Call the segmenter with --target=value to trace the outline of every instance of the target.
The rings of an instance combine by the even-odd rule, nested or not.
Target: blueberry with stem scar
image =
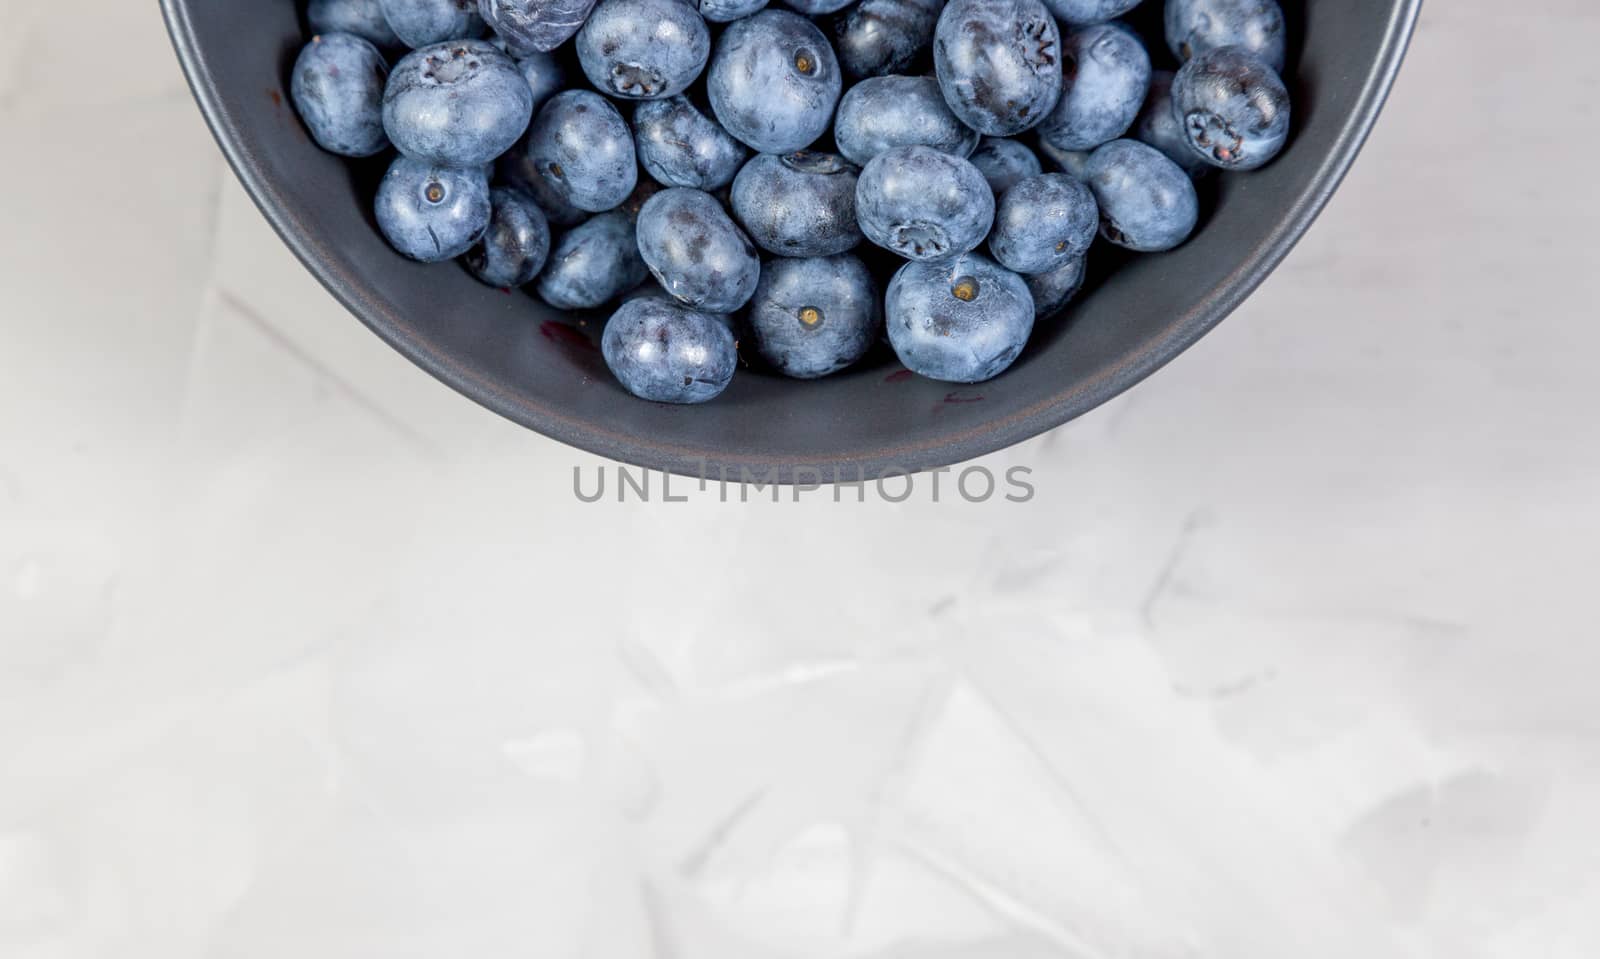
[[[611,95],[629,99],[653,99],[675,95],[687,88],[703,71],[710,53],[710,33],[703,18],[684,0],[601,0],[577,35],[576,48],[584,72],[594,87]]]
[[[414,159],[461,167],[490,163],[511,148],[526,131],[532,112],[533,93],[513,60],[486,41],[460,40],[420,48],[405,56],[392,70],[383,97],[383,122],[389,138],[401,153]]]
[[[840,370],[858,361],[878,339],[882,323],[878,288],[866,266],[855,256],[845,254],[829,257],[772,259],[763,266],[761,280],[750,306],[747,323],[756,352],[783,375],[812,380]]]
[[[537,113],[529,129],[526,154],[549,188],[577,209],[599,212],[614,208],[623,202],[637,185],[637,162],[632,133],[616,107],[603,96],[588,90],[569,90],[552,97]]]
[[[969,127],[987,136],[1011,136],[1038,125],[1053,108],[1061,95],[1061,37],[1056,23],[1040,0],[951,0],[939,17],[934,39],[934,61],[938,83],[951,110]]]
[[[717,42],[707,74],[707,94],[714,113],[725,130],[757,152],[783,154],[807,148],[826,132],[840,95],[842,82],[838,63],[827,40],[810,21],[787,11],[766,10],[728,25]]]
[[[995,201],[987,182],[974,166],[966,160],[922,145],[895,148],[877,156],[863,170],[858,181],[856,207],[861,230],[870,241],[911,260],[941,260],[970,251],[982,242],[994,221]]]
[[[1196,156],[1213,165],[1227,170],[1254,170],[1275,158],[1285,145],[1290,129],[1290,103],[1287,89],[1275,72],[1264,62],[1240,47],[1224,47],[1195,56],[1177,72],[1172,89],[1174,109],[1181,122],[1188,143]]]
[[[1002,194],[998,203],[994,228],[989,240],[990,252],[1002,266],[1022,274],[1044,273],[1084,256],[1092,244],[1099,226],[1098,206],[1090,189],[1077,179],[1065,173],[1048,173],[1024,179]]]
[[[1032,331],[1035,316],[1033,299],[1023,278],[978,254],[967,254],[942,263],[909,262],[897,272],[889,285],[885,314],[890,343],[903,364],[918,375],[949,382],[974,383],[990,379],[1007,369],[1018,358]]]
[[[374,212],[381,232],[392,247],[411,259],[429,263],[450,260],[466,252],[483,236],[491,220],[491,203],[487,180],[482,167],[464,169],[435,165],[400,156],[391,165],[378,189]]]

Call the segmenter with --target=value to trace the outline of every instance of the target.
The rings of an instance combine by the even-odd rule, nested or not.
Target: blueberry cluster
[[[790,10],[767,9],[768,0],[308,0],[312,38],[293,67],[290,95],[313,138],[327,151],[354,158],[397,152],[375,196],[376,223],[391,247],[420,263],[457,259],[484,284],[530,288],[550,306],[570,311],[618,304],[602,335],[603,357],[624,388],[649,401],[699,404],[720,395],[738,368],[740,343],[775,372],[808,380],[850,367],[885,338],[908,369],[933,379],[970,384],[999,375],[1019,357],[1038,318],[1058,314],[1083,286],[1086,258],[1097,238],[1135,252],[1169,251],[1189,238],[1200,215],[1195,180],[1209,170],[1255,170],[1283,149],[1290,127],[1284,16],[1276,0],[1166,0],[1160,17],[1137,10],[1145,0],[783,0]],[[1151,23],[1165,42],[1152,48],[1131,23]],[[893,254],[854,254],[864,240]]]

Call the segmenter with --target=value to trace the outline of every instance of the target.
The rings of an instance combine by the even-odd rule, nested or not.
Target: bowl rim
[[[752,475],[767,483],[808,482],[883,478],[951,466],[1021,443],[1075,419],[1135,386],[1180,355],[1234,311],[1288,255],[1337,191],[1369,136],[1394,84],[1415,29],[1424,0],[1395,0],[1381,42],[1351,110],[1309,182],[1271,231],[1241,258],[1233,283],[1173,319],[1163,336],[1096,377],[1065,385],[1030,406],[977,427],[858,455],[812,456],[802,465],[781,457],[751,452],[731,454],[621,433],[573,416],[558,407],[510,392],[408,333],[403,323],[361,292],[362,280],[333,268],[318,255],[258,159],[244,149],[243,124],[226,106],[199,43],[189,9],[194,0],[159,0],[168,32],[192,93],[224,157],[258,209],[300,262],[344,307],[388,345],[429,374],[476,403],[509,420],[562,443],[619,462],[701,479]]]

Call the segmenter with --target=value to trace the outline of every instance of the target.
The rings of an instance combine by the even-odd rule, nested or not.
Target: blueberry
[[[683,95],[640,103],[634,113],[634,130],[639,161],[649,175],[666,186],[714,190],[729,184],[749,155],[749,151]]]
[[[845,75],[853,79],[910,72],[922,64],[933,39],[938,19],[946,0],[861,0],[857,4],[838,16],[833,23],[837,55]]]
[[[1062,173],[1047,173],[1024,179],[1005,192],[998,201],[994,228],[989,241],[990,252],[1000,264],[1017,273],[1032,274],[1048,272],[1085,255],[1093,242],[1099,226],[1098,206],[1089,188],[1076,178]]]
[[[553,247],[544,270],[537,280],[536,291],[542,300],[554,307],[567,310],[596,308],[614,299],[643,282],[649,274],[639,254],[634,219],[623,211],[615,210],[599,214],[561,235]]]
[[[1085,151],[1120,137],[1130,129],[1146,98],[1152,72],[1151,61],[1142,41],[1122,24],[1111,23],[1088,27],[1065,38],[1063,46],[1063,93],[1053,112],[1038,128],[1041,139],[1062,150]]]
[[[1132,131],[1133,138],[1155,147],[1194,177],[1209,168],[1208,164],[1194,153],[1188,142],[1174,106],[1171,92],[1174,75],[1171,71],[1155,71],[1152,75],[1149,94]]]
[[[1101,23],[1120,17],[1140,4],[1143,0],[1046,0],[1058,19],[1071,26],[1083,26]]]
[[[1259,57],[1280,74],[1286,63],[1286,32],[1283,12],[1277,0],[1167,0],[1164,14],[1167,43],[1175,55],[1182,61],[1224,46],[1240,46]]]
[[[386,21],[393,32],[406,47],[417,48],[449,41],[481,37],[485,26],[476,9],[473,0],[378,0]]]
[[[1191,234],[1198,220],[1198,201],[1192,181],[1184,171],[1155,148],[1134,140],[1118,140],[1100,147],[1090,156],[1085,178],[1100,207],[1102,235],[1115,244],[1140,252],[1159,252],[1178,246]]]
[[[1258,169],[1277,155],[1286,143],[1290,128],[1290,100],[1281,78],[1264,62],[1241,47],[1225,47],[1197,55],[1177,71],[1172,90],[1174,108],[1183,126],[1185,137],[1195,154],[1214,166],[1232,170]]]
[[[932,77],[886,76],[864,79],[846,92],[840,102],[834,125],[834,136],[840,152],[854,163],[862,166],[880,153],[897,146],[920,144],[965,157],[970,155],[978,142],[978,134],[960,121],[947,106],[936,80]]]
[[[312,34],[348,33],[356,35],[382,49],[394,49],[403,45],[386,20],[379,0],[309,0],[306,11],[307,21]]]
[[[856,193],[859,169],[834,154],[803,152],[780,157],[768,154],[757,155],[744,165],[734,181],[729,204],[756,244],[770,252],[784,256],[815,257],[844,253],[858,245],[863,237],[856,217]]]
[[[722,23],[729,22],[750,16],[766,7],[770,0],[698,0],[697,8],[704,19],[709,22]]]
[[[1083,287],[1086,270],[1087,257],[1081,257],[1068,261],[1047,272],[1025,276],[1025,281],[1034,303],[1036,318],[1045,318],[1054,316],[1067,306]]]
[[[736,370],[738,358],[734,336],[720,318],[710,316],[665,298],[645,296],[625,302],[608,321],[602,336],[602,353],[610,370],[631,394],[655,402],[691,404],[712,400],[726,389]]]
[[[401,157],[393,161],[378,189],[375,211],[380,230],[393,248],[410,258],[423,262],[437,262],[452,259],[468,251],[483,235],[491,220],[491,200],[484,168],[452,168]]]
[[[686,305],[704,311],[728,314],[748,302],[759,280],[760,262],[745,233],[732,221],[713,197],[703,191],[681,188],[663,190],[646,201],[638,216],[638,249],[651,273],[668,293]]]
[[[630,99],[652,99],[679,94],[700,75],[710,54],[710,34],[705,21],[686,0],[601,0],[577,35],[576,48],[584,72],[594,86],[607,93]]]
[[[552,54],[544,52],[532,52],[517,58],[517,66],[529,86],[533,96],[533,109],[536,110],[552,96],[567,86],[566,70]]]
[[[826,39],[811,22],[791,12],[766,10],[730,24],[718,40],[707,76],[707,91],[714,114],[728,132],[758,152],[786,153],[804,149],[826,132],[842,89],[838,63]]]
[[[778,371],[794,378],[811,379],[829,375],[858,361],[878,339],[881,323],[878,289],[867,267],[857,257],[846,255],[799,259],[777,258],[766,263],[746,321],[757,352]]]
[[[934,39],[934,60],[938,81],[951,110],[967,125],[987,136],[1010,136],[1035,126],[1052,110],[1061,95],[1061,38],[1056,23],[1040,0],[952,0],[940,15]]]
[[[526,138],[498,160],[495,172],[499,178],[529,194],[544,213],[550,224],[563,227],[573,226],[584,221],[590,214],[571,205],[544,177],[529,154]]]
[[[370,42],[352,34],[330,33],[316,36],[301,52],[292,71],[290,90],[295,107],[317,143],[327,151],[344,156],[361,157],[377,154],[390,145],[383,126],[382,99],[388,72],[386,60]]]
[[[915,260],[940,260],[970,251],[981,243],[992,225],[995,207],[994,196],[982,174],[966,160],[921,145],[896,148],[879,155],[862,170],[857,187],[857,214],[864,235],[878,245]]]
[[[480,242],[464,256],[464,263],[471,274],[488,285],[508,289],[522,286],[531,281],[542,270],[550,250],[550,232],[546,218],[533,199],[515,188],[495,187],[490,194],[492,212],[490,226]]]
[[[1000,138],[983,138],[969,159],[984,177],[997,196],[1023,178],[1040,174],[1043,168],[1036,154],[1026,146],[1018,141]]]
[[[383,123],[390,139],[403,155],[419,160],[462,167],[488,164],[513,146],[526,130],[532,113],[532,92],[513,60],[485,41],[461,40],[419,48],[402,59],[392,71],[383,98]]]
[[[561,45],[577,32],[594,7],[596,0],[477,0],[477,7],[483,18],[508,44],[518,55],[530,52],[547,52]]]
[[[637,163],[631,131],[616,107],[599,94],[584,90],[569,90],[552,97],[538,112],[530,128],[527,146],[529,158],[549,186],[566,201],[580,209],[596,212],[612,209],[624,201],[637,183]]]
[[[1034,302],[1022,278],[978,254],[967,254],[942,263],[909,262],[896,273],[889,285],[886,302],[886,323],[891,346],[905,367],[923,376],[948,382],[973,383],[989,380],[1011,366],[1024,347],[1034,326]]]
[[[1086,151],[1076,151],[1059,149],[1040,139],[1037,144],[1039,152],[1052,163],[1060,169],[1080,179],[1085,179],[1088,160],[1090,153]]]
[[[813,17],[831,14],[843,9],[856,0],[784,0],[785,4],[800,13]]]

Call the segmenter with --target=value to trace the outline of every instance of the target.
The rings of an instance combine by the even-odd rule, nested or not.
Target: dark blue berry
[[[1178,246],[1192,233],[1198,218],[1198,201],[1192,181],[1184,171],[1155,148],[1134,140],[1118,140],[1100,147],[1090,157],[1086,171],[1086,181],[1098,203],[1101,215],[1101,234],[1113,243],[1138,252],[1159,252]]]
[[[485,41],[460,40],[419,48],[402,59],[392,70],[383,99],[383,121],[389,138],[402,154],[418,160],[463,167],[487,164],[506,152],[526,131],[532,111],[532,92],[512,59]]]
[[[608,321],[602,336],[602,352],[607,365],[626,390],[643,399],[659,402],[688,404],[701,403],[714,399],[726,389],[738,365],[736,341],[724,321],[665,298],[645,296],[627,300]]]
[[[1140,4],[1143,0],[1046,0],[1052,10],[1059,19],[1070,26],[1077,27],[1101,23],[1120,17]]]
[[[1210,167],[1190,146],[1173,102],[1172,93],[1173,73],[1168,71],[1155,71],[1152,76],[1149,94],[1132,131],[1133,137],[1156,148],[1191,175],[1196,176]]]
[[[1059,169],[1080,179],[1085,179],[1088,160],[1090,155],[1089,151],[1076,151],[1059,149],[1040,139],[1037,144],[1039,152]]]
[[[936,80],[932,77],[885,76],[865,79],[850,88],[840,101],[834,124],[834,137],[840,153],[857,165],[863,165],[879,154],[893,147],[920,144],[964,157],[970,155],[978,141],[978,134],[959,120],[946,104]]]
[[[491,220],[490,192],[483,167],[453,168],[400,157],[393,162],[379,187],[374,211],[380,230],[393,248],[412,259],[424,262],[437,262],[452,259],[468,251],[483,235]]]
[[[782,154],[804,149],[826,132],[840,95],[842,82],[837,60],[825,37],[809,20],[787,11],[766,10],[730,24],[717,42],[707,75],[707,92],[714,114],[728,132],[758,152]]]
[[[565,69],[554,56],[546,52],[531,52],[517,58],[517,64],[533,95],[533,109],[537,110],[552,96],[566,88],[567,78]]]
[[[643,282],[649,274],[638,250],[634,219],[624,211],[616,210],[599,214],[561,235],[554,245],[536,285],[538,296],[551,306],[567,310],[595,308],[613,300]]]
[[[1064,38],[1063,65],[1064,88],[1059,103],[1039,128],[1040,138],[1061,150],[1087,151],[1121,136],[1130,129],[1146,98],[1152,72],[1151,61],[1141,40],[1122,24],[1110,23],[1085,28]]]
[[[301,52],[292,71],[290,93],[296,108],[316,142],[327,151],[344,156],[361,157],[377,154],[390,144],[384,130],[382,101],[388,73],[386,60],[373,44],[353,34],[329,33],[316,36]]]
[[[855,256],[845,255],[802,259],[776,258],[766,263],[746,320],[756,352],[783,375],[804,379],[823,377],[857,362],[880,336],[881,320],[879,292],[868,268]]]
[[[858,80],[866,77],[906,73],[927,62],[927,51],[933,39],[938,19],[946,0],[862,0],[836,18],[833,25],[837,55],[845,76]]]
[[[654,277],[670,295],[686,305],[707,312],[730,313],[748,302],[759,280],[760,264],[754,246],[713,197],[703,191],[672,187],[647,199],[639,213],[637,231],[640,254]]]
[[[783,256],[808,257],[827,256],[848,251],[860,243],[862,236],[855,209],[859,169],[833,154],[804,152],[779,157],[765,153],[752,158],[738,173],[731,192],[730,206],[753,240],[763,249]]]
[[[305,11],[312,34],[349,33],[363,38],[381,49],[395,49],[403,45],[386,20],[379,0],[310,0]]]
[[[537,113],[530,128],[527,146],[528,157],[550,187],[567,202],[580,209],[596,212],[611,209],[624,202],[637,183],[637,163],[631,130],[614,105],[599,94],[585,90],[569,90],[552,97]]]
[[[1053,109],[1061,95],[1061,37],[1056,23],[1040,0],[951,0],[939,18],[934,40],[934,59],[938,81],[951,110],[968,126],[987,136],[1009,136],[1036,126]]]
[[[508,44],[515,53],[547,52],[561,45],[579,30],[595,4],[595,0],[477,0],[478,9],[484,19]]]
[[[665,186],[715,190],[729,184],[749,155],[749,151],[683,95],[640,103],[634,112],[634,130],[639,161],[649,175]]]
[[[998,196],[1021,179],[1040,174],[1042,167],[1037,155],[1025,145],[1015,140],[1000,138],[984,138],[968,158],[985,178],[994,193]]]
[[[519,287],[533,280],[544,267],[550,248],[550,230],[545,216],[531,197],[514,188],[496,187],[491,190],[492,215],[490,225],[480,242],[464,256],[465,267],[479,280],[489,285],[508,289]]]
[[[384,17],[393,32],[406,47],[417,48],[449,41],[477,38],[483,35],[485,26],[472,0],[379,0]]]
[[[705,20],[716,23],[730,22],[750,16],[766,7],[770,0],[698,0],[697,8]]]
[[[1273,159],[1285,145],[1290,129],[1290,104],[1287,88],[1269,65],[1240,47],[1224,47],[1196,55],[1179,70],[1173,82],[1172,94],[1175,112],[1182,123],[1187,141],[1197,156],[1216,167],[1232,170],[1255,170]]]
[[[584,72],[595,87],[609,94],[630,99],[652,99],[676,95],[688,87],[703,71],[710,53],[710,35],[704,19],[686,0],[601,0],[577,35],[576,48]]]
[[[548,182],[529,155],[527,143],[525,139],[515,146],[497,161],[495,173],[498,178],[524,191],[534,199],[552,225],[564,227],[576,225],[589,217],[588,213],[573,206]]]
[[[922,146],[899,147],[879,155],[862,170],[857,187],[857,216],[864,235],[876,244],[913,260],[941,260],[972,250],[981,243],[992,225],[995,206],[994,196],[982,174],[966,159]]]
[[[896,273],[888,288],[885,315],[890,344],[905,367],[923,376],[948,382],[975,383],[990,379],[1007,369],[1022,351],[1032,331],[1035,316],[1033,299],[1023,278],[978,254],[968,254],[940,263],[909,262]]]
[[[1021,274],[1045,273],[1084,256],[1094,241],[1099,225],[1098,206],[1090,189],[1076,178],[1064,173],[1047,173],[1021,180],[999,197],[989,248],[995,260],[1008,269]]]
[[[1034,301],[1036,318],[1041,319],[1055,316],[1066,307],[1083,287],[1087,260],[1084,256],[1065,263],[1047,272],[1023,277]]]
[[[1240,46],[1259,57],[1276,71],[1282,72],[1286,59],[1286,32],[1283,12],[1277,0],[1167,0],[1164,13],[1166,40],[1173,53],[1182,61],[1224,46]]]
[[[807,16],[816,17],[834,13],[845,8],[856,0],[782,0],[787,6]]]

